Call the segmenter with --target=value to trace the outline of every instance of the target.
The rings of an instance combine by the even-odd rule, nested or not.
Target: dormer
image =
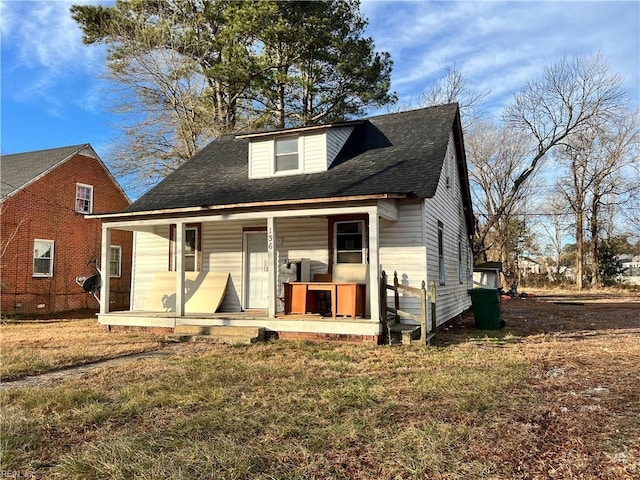
[[[248,139],[248,172],[251,179],[303,174],[327,171],[346,142],[358,121],[329,125],[311,126],[275,131],[242,135],[235,137]]]

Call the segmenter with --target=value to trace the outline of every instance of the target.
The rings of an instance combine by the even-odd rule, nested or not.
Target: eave
[[[314,198],[294,200],[280,200],[204,206],[160,209],[146,211],[130,212],[122,212],[84,215],[87,219],[100,219],[104,221],[113,221],[131,219],[136,219],[141,217],[150,218],[162,216],[175,216],[198,215],[210,213],[222,213],[239,209],[252,210],[267,209],[277,207],[295,207],[313,204],[325,204],[348,202],[356,202],[387,199],[396,199],[409,198],[412,196],[405,194],[385,194],[379,194],[352,196],[319,198]]]

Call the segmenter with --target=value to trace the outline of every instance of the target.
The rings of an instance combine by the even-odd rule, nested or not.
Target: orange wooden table
[[[317,292],[323,291],[329,293],[331,297],[331,308],[332,318],[336,318],[337,315],[355,318],[357,316],[364,316],[366,296],[366,285],[358,283],[310,282],[292,282],[290,283],[285,283],[285,314],[291,313],[295,314],[318,313]]]

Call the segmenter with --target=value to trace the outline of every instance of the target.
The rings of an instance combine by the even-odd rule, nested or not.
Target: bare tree
[[[439,78],[430,83],[424,91],[418,95],[417,102],[420,106],[428,106],[451,103],[458,103],[461,111],[462,123],[465,132],[476,122],[482,118],[482,114],[483,102],[490,93],[489,89],[478,90],[470,83],[463,70],[463,66],[454,61],[443,68],[444,74]]]
[[[166,176],[194,154],[204,144],[223,132],[206,100],[207,83],[191,60],[170,50],[155,50],[145,54],[119,60],[110,70],[108,77],[113,88],[109,97],[113,99],[112,110],[118,114],[120,122],[116,127],[121,134],[110,147],[110,159],[116,175],[130,178],[135,181],[134,193],[140,193]]]
[[[475,243],[474,250],[477,258],[486,256],[486,252],[495,252],[507,268],[512,262],[510,258],[510,245],[515,244],[513,227],[518,214],[522,213],[525,198],[531,193],[528,189],[522,188],[513,196],[509,205],[505,204],[512,184],[515,180],[515,173],[521,169],[530,148],[527,137],[521,133],[487,122],[475,123],[466,138],[466,151],[470,166],[469,176],[473,187],[474,210],[478,218],[478,227],[476,239],[483,239],[483,243]],[[496,219],[497,211],[502,211],[500,218]]]
[[[559,159],[566,169],[566,173],[559,183],[559,189],[574,214],[575,222],[576,254],[576,284],[579,289],[583,288],[587,239],[590,246],[591,280],[592,286],[599,286],[603,283],[599,273],[601,269],[598,263],[601,242],[611,236],[614,220],[620,208],[624,208],[637,192],[638,182],[633,179],[632,175],[638,164],[638,147],[640,140],[638,113],[629,114],[621,110],[616,117],[592,125],[573,136],[563,149]]]
[[[547,214],[548,222],[540,222],[541,227],[546,233],[553,253],[555,266],[554,273],[548,264],[547,271],[550,281],[558,281],[560,273],[560,265],[563,253],[564,238],[570,230],[570,226],[566,219],[569,214],[567,208],[567,204],[564,200],[563,196],[557,190],[553,190],[547,196],[545,213]]]
[[[514,173],[511,184],[502,201],[491,217],[487,219],[487,227],[478,236],[478,244],[484,244],[487,235],[495,224],[510,210],[521,195],[521,190],[533,174],[539,170],[541,164],[551,150],[562,145],[591,125],[614,118],[626,101],[626,93],[622,87],[621,76],[610,71],[609,65],[600,53],[588,57],[578,56],[570,59],[566,58],[550,66],[545,67],[540,77],[527,83],[525,87],[515,95],[514,99],[505,109],[503,119],[508,126],[528,137],[532,148],[526,161]]]

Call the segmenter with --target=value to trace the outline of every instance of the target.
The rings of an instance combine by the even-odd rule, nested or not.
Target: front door
[[[262,231],[258,232],[246,232],[245,239],[246,250],[245,257],[245,309],[267,309],[269,300],[268,295],[268,281],[269,277],[268,268],[267,239],[266,232]]]

